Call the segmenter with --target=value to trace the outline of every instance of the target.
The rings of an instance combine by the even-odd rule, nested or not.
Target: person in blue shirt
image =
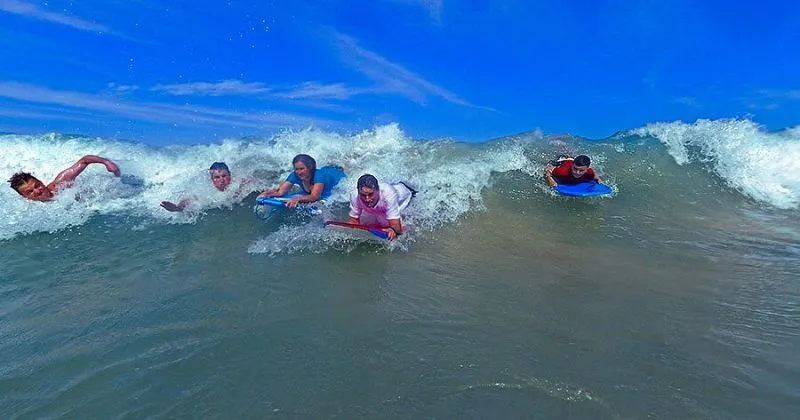
[[[310,203],[325,199],[331,195],[333,189],[345,175],[343,168],[336,166],[325,166],[317,169],[316,162],[310,155],[300,154],[293,158],[292,163],[294,170],[279,187],[262,192],[259,196],[265,198],[283,196],[290,192],[294,185],[299,185],[304,194],[297,196],[285,201],[285,207],[294,208],[300,203]]]

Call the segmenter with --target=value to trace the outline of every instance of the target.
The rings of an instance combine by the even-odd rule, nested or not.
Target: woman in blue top
[[[344,171],[341,167],[335,166],[327,166],[316,169],[316,162],[311,156],[304,154],[299,154],[293,158],[292,163],[294,170],[278,188],[273,189],[262,192],[259,196],[266,198],[286,195],[294,185],[299,185],[303,191],[304,195],[297,196],[285,201],[285,206],[291,208],[296,207],[298,203],[308,203],[317,201],[329,197],[333,189],[339,181],[345,177]]]

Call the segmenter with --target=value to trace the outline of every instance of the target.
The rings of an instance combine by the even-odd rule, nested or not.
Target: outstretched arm
[[[545,168],[544,173],[545,178],[548,183],[551,187],[556,187],[557,183],[554,178],[552,173],[554,168],[552,165],[548,164]]]
[[[173,212],[179,212],[184,211],[185,207],[192,201],[188,198],[183,199],[177,204],[167,201],[161,201],[161,207],[168,211]]]
[[[315,183],[313,186],[310,194],[299,196],[286,201],[285,203],[286,207],[291,208],[296,207],[298,203],[309,203],[317,201],[320,199],[322,192],[324,188],[324,183]]]
[[[120,169],[115,163],[107,159],[98,156],[90,155],[86,155],[80,159],[72,166],[59,173],[49,186],[57,190],[60,185],[72,183],[78,175],[82,173],[86,168],[90,164],[96,163],[103,164],[109,172],[113,173],[116,176],[120,176]]]
[[[285,195],[289,191],[293,185],[290,181],[283,181],[278,188],[267,190],[262,192],[258,197],[266,198]]]

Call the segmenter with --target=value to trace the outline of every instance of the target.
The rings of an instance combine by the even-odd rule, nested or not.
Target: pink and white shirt
[[[379,190],[380,196],[377,204],[373,207],[366,206],[359,197],[357,193],[351,194],[349,217],[358,218],[360,224],[366,225],[389,226],[388,220],[395,220],[401,218],[401,213],[409,204],[412,197],[412,193],[406,186],[401,183],[395,183],[385,184],[379,182]]]

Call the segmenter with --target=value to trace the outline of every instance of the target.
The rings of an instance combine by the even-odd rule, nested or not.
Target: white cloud
[[[695,108],[701,106],[700,102],[697,98],[688,96],[682,96],[674,99],[675,102],[691,107]]]
[[[443,0],[417,0],[429,13],[433,19],[440,22],[443,9]]]
[[[784,90],[776,89],[761,89],[757,91],[757,95],[763,98],[775,100],[800,100],[800,90],[792,90],[788,89]]]
[[[365,89],[349,88],[342,83],[327,84],[320,84],[316,82],[304,82],[288,91],[277,93],[276,96],[292,99],[336,99],[343,100],[364,92]]]
[[[179,84],[157,85],[149,90],[156,91],[166,92],[173,95],[182,96],[194,95],[195,96],[214,96],[251,95],[263,93],[270,90],[264,84],[259,82],[247,83],[233,79],[216,82],[200,82]]]
[[[739,98],[742,103],[750,109],[761,110],[774,110],[780,108],[784,103],[792,101],[800,100],[800,90],[784,89],[777,89],[765,88],[757,90],[753,93],[743,96]]]
[[[431,18],[440,23],[443,10],[443,0],[392,0],[395,2],[407,4],[414,4],[420,6],[427,11]]]
[[[108,91],[113,92],[119,94],[125,94],[133,92],[139,90],[139,85],[121,85],[113,82],[107,84]]]
[[[0,116],[18,119],[43,120],[69,120],[73,121],[77,120],[82,121],[90,121],[90,118],[86,117],[77,116],[70,113],[56,112],[33,111],[20,108],[12,108],[5,105],[0,110]]]
[[[96,32],[112,32],[106,26],[67,15],[42,10],[36,5],[17,0],[0,0],[0,10],[10,13],[22,16],[64,25],[80,30]]]
[[[342,58],[346,63],[372,80],[377,85],[369,90],[376,93],[394,93],[402,95],[419,104],[426,104],[429,96],[439,97],[456,105],[492,110],[488,108],[474,105],[448,90],[429,82],[419,75],[410,71],[399,65],[390,61],[374,52],[365,49],[358,45],[357,41],[351,37],[334,31],[333,35],[342,51]]]
[[[56,90],[45,87],[15,82],[0,82],[0,97],[4,97],[17,101],[29,103],[57,105],[69,108],[87,110],[141,120],[162,123],[225,126],[235,126],[259,129],[272,129],[305,127],[310,125],[337,126],[336,122],[294,114],[268,111],[242,112],[214,108],[167,104],[124,101],[108,95]]]
[[[221,82],[200,82],[180,84],[158,85],[149,89],[150,91],[165,92],[178,96],[234,96],[259,95],[259,99],[288,99],[299,105],[311,108],[323,109],[340,112],[349,112],[351,111],[336,104],[323,102],[329,100],[346,100],[353,96],[364,93],[370,93],[369,89],[349,87],[342,83],[322,84],[312,81],[304,82],[289,88],[284,88],[280,90],[267,88],[265,84],[260,82],[246,83],[236,80],[226,80]],[[135,90],[136,86],[123,86],[110,83],[107,90],[116,93],[126,93]]]

